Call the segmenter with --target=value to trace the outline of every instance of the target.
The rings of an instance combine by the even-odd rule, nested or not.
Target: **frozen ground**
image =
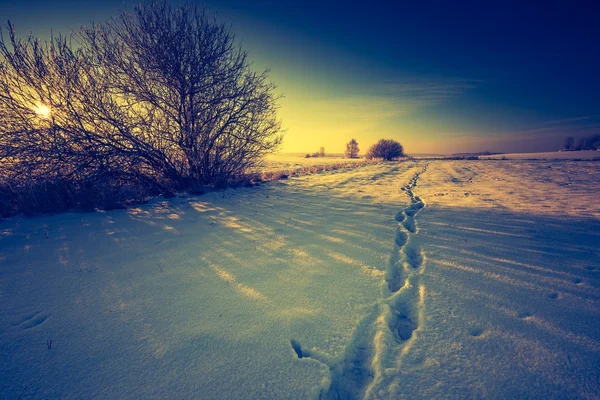
[[[160,200],[130,210],[7,219],[0,226],[0,398],[94,398],[251,399],[262,398],[588,398],[600,398],[600,204],[600,163],[593,162],[555,161],[422,161],[371,165],[275,182],[258,187],[211,193],[205,196]]]
[[[285,171],[291,171],[313,167],[323,166],[335,164],[351,165],[365,162],[365,158],[357,158],[353,159],[345,158],[341,155],[328,155],[325,157],[313,157],[307,158],[303,155],[295,153],[283,153],[281,154],[277,154],[267,157],[264,163],[264,166],[258,169],[262,172]]]
[[[600,151],[564,151],[562,152],[553,152],[531,153],[522,153],[500,154],[485,156],[479,156],[480,159],[498,159],[521,160],[565,160],[569,159],[592,160],[600,160]]]

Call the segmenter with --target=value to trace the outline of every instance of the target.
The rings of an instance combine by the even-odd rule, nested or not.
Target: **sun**
[[[51,111],[50,107],[47,106],[41,103],[39,103],[35,106],[34,110],[39,117],[43,119],[49,119],[50,117]]]

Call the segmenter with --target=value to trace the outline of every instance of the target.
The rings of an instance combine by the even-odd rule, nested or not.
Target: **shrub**
[[[593,136],[579,138],[580,139],[577,146],[575,150],[595,150],[600,149],[600,135],[591,135]]]
[[[398,142],[394,140],[381,139],[375,144],[370,148],[366,155],[366,159],[371,159],[378,158],[383,159],[388,161],[399,158],[404,156],[404,150],[402,145]]]
[[[134,181],[122,181],[119,177],[103,176],[95,176],[93,180],[79,181],[70,181],[64,178],[50,179],[38,182],[26,181],[5,180],[0,186],[0,216],[9,216],[18,213],[29,215],[42,212],[48,212],[65,211],[73,209],[84,211],[92,211],[99,208],[108,210],[124,208],[128,204],[135,202],[144,202],[149,196],[159,194]]]
[[[255,72],[244,51],[237,47],[232,30],[193,5],[171,6],[165,1],[150,1],[122,13],[110,22],[82,29],[71,45],[71,37],[59,37],[43,42],[32,36],[24,40],[16,37],[13,25],[8,24],[8,36],[0,36],[0,186],[12,188],[10,193],[33,194],[29,201],[15,201],[8,208],[27,203],[35,205],[41,197],[57,197],[61,200],[43,201],[40,210],[61,209],[81,201],[64,200],[82,195],[90,184],[104,187],[106,196],[119,191],[125,181],[138,186],[140,192],[172,192],[199,185],[223,186],[235,181],[258,164],[264,156],[276,150],[281,143],[280,122],[276,115],[275,85],[268,80],[267,71]],[[54,195],[56,188],[65,186],[63,195]]]

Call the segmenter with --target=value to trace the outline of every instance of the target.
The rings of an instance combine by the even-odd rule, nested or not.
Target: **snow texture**
[[[118,399],[123,398],[281,399],[582,398],[600,398],[600,201],[600,168],[597,162],[555,161],[421,161],[377,164],[290,179],[255,187],[156,201],[126,210],[7,219],[0,223],[0,398]]]
[[[600,160],[600,152],[592,150],[583,150],[579,151],[567,151],[555,152],[533,153],[519,153],[499,154],[484,156],[479,156],[480,159],[524,160],[571,160],[575,159],[580,160]]]

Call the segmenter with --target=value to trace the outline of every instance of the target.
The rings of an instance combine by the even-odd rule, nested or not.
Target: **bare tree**
[[[318,153],[320,157],[324,157],[325,155],[325,151],[324,147],[320,147],[319,151]]]
[[[52,38],[49,42],[42,42],[30,35],[27,39],[17,39],[13,26],[9,23],[4,37],[0,30],[0,179],[0,187],[7,182],[33,185],[59,181],[77,192],[93,185],[99,180],[110,180],[117,189],[125,182],[137,182],[146,187],[181,189],[193,184],[211,185],[227,183],[259,163],[265,155],[276,150],[281,142],[280,123],[276,115],[275,85],[268,81],[267,71],[255,72],[245,53],[237,46],[231,29],[209,17],[205,11],[189,4],[174,9],[165,1],[145,3],[107,23],[94,25],[73,36]]]
[[[32,36],[22,40],[16,37],[14,27],[9,21],[4,37],[4,30],[0,31],[0,185],[4,198],[9,198],[13,208],[23,209],[25,203],[29,211],[52,211],[58,209],[75,207],[88,209],[98,206],[110,206],[123,186],[137,185],[145,190],[167,184],[176,171],[160,148],[155,147],[149,139],[140,133],[140,125],[127,116],[130,111],[111,90],[109,78],[104,69],[94,64],[92,51],[84,45],[72,46],[73,37],[58,36],[45,43]]]
[[[111,90],[111,85],[105,70],[93,64],[90,52],[85,49],[72,50],[71,38],[59,37],[43,43],[31,36],[25,40],[16,38],[13,26],[8,24],[9,47],[2,36],[0,43],[0,54],[2,61],[0,72],[0,108],[3,125],[2,132],[3,156],[18,158],[20,162],[34,162],[46,165],[54,161],[47,158],[57,159],[56,165],[63,167],[67,165],[80,169],[96,164],[108,166],[115,164],[111,157],[118,157],[119,169],[125,171],[128,164],[139,162],[136,158],[146,159],[147,164],[155,164],[162,156],[151,152],[151,148],[136,131],[137,127],[125,113],[127,108]]]
[[[575,150],[596,150],[600,149],[600,135],[591,135],[593,136],[584,137],[580,138],[580,139],[577,146],[576,146]]]
[[[208,16],[205,10],[189,4],[175,9],[164,0],[141,4],[131,12],[123,11],[117,19],[84,30],[84,36],[91,49],[97,63],[110,77],[111,89],[132,112],[128,117],[139,124],[143,132],[162,146],[170,147],[165,151],[171,162],[177,165],[179,175],[185,180],[206,184],[213,184],[228,180],[254,166],[267,154],[276,150],[281,142],[280,123],[276,115],[275,85],[267,80],[267,71],[255,72],[247,58],[246,53],[236,46],[234,34],[228,27]]]
[[[564,146],[564,150],[573,150],[575,141],[575,138],[572,136],[570,136],[565,138]]]
[[[346,148],[345,155],[348,158],[357,158],[360,150],[358,146],[358,142],[353,138],[352,137],[351,141],[346,144]]]

